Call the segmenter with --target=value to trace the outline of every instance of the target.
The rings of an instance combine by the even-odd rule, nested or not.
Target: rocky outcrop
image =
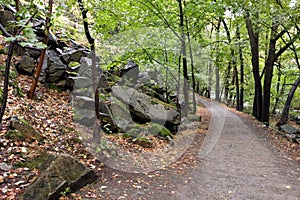
[[[63,193],[74,192],[86,185],[91,183],[96,180],[96,176],[94,172],[86,167],[75,158],[67,154],[63,154],[56,157],[49,157],[47,161],[43,164],[44,168],[41,174],[35,182],[25,189],[19,199],[22,200],[34,200],[32,199],[41,200],[51,200],[58,199]]]
[[[43,136],[32,126],[27,122],[23,119],[18,117],[19,116],[12,116],[10,122],[10,128],[7,134],[8,134],[9,137],[13,137],[26,138],[31,138],[41,141],[43,140]]]
[[[123,102],[124,104],[129,106],[129,110],[133,121],[140,123],[146,123],[151,121],[156,123],[161,124],[172,130],[180,124],[180,113],[170,106],[164,105],[157,100],[152,97],[145,94],[141,91],[136,90],[136,89],[125,86],[113,86],[112,89],[112,95]]]

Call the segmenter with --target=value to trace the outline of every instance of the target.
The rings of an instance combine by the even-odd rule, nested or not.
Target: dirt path
[[[180,194],[177,199],[286,199],[300,199],[300,167],[298,163],[290,160],[284,155],[279,153],[266,138],[266,134],[264,130],[252,125],[249,121],[242,119],[225,108],[215,103],[208,102],[205,100],[199,100],[208,107],[212,114],[211,129],[209,129],[207,137],[212,138],[204,143],[205,148],[201,148],[200,155],[203,160],[200,166],[192,172],[192,177],[195,177],[191,183],[180,190]],[[217,142],[213,149],[211,148],[216,140]],[[208,142],[209,149],[205,147]],[[221,128],[223,122],[224,126]]]
[[[211,122],[203,144],[197,144],[197,136],[185,157],[191,158],[189,161],[181,160],[165,169],[159,170],[146,174],[141,174],[127,173],[115,170],[109,168],[105,168],[100,178],[98,183],[93,186],[97,192],[97,196],[103,199],[169,199],[188,200],[195,199],[199,200],[214,199],[273,199],[296,199],[300,199],[300,165],[296,162],[290,159],[283,153],[281,153],[274,147],[266,136],[266,130],[259,128],[250,121],[242,118],[233,113],[224,107],[212,102],[202,99],[198,99],[211,111]]]

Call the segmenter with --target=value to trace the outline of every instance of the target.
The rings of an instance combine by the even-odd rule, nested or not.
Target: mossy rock
[[[125,133],[128,135],[133,138],[136,138],[141,132],[141,130],[139,129],[134,128],[129,130]]]
[[[10,124],[10,130],[15,130],[19,131],[26,139],[28,137],[33,138],[39,141],[43,141],[44,138],[43,137],[38,131],[25,120],[22,118],[18,118],[17,116],[13,116],[11,119]]]
[[[6,133],[5,136],[13,141],[21,141],[25,140],[26,137],[19,131],[17,130],[13,130],[9,129]]]
[[[173,134],[165,127],[155,123],[153,123],[149,126],[148,131],[149,133],[158,137],[165,139],[167,139],[168,136],[172,138],[173,138]]]
[[[43,167],[43,163],[47,160],[49,156],[46,152],[42,152],[41,154],[40,152],[40,155],[29,159],[29,158],[25,161],[21,161],[15,164],[16,167],[28,168],[33,169],[41,169]]]
[[[164,108],[168,110],[168,109],[172,109],[177,110],[176,106],[177,105],[173,103],[169,103],[169,104],[160,100],[156,98],[152,98],[151,100],[151,104],[153,105],[158,104],[160,104],[164,106]]]
[[[188,118],[188,120],[192,122],[196,122],[200,121],[200,117],[197,115],[189,115]]]
[[[153,146],[152,142],[147,138],[143,137],[138,137],[136,138],[135,138],[131,141],[135,144],[137,144],[145,148],[152,148]]]

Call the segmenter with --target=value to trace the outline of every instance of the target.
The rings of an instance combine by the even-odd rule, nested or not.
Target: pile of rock
[[[79,63],[82,56],[89,54],[89,50],[85,47],[76,43],[76,42],[71,40],[67,43],[59,39],[54,35],[50,33],[48,47],[46,55],[42,69],[42,73],[40,77],[40,81],[47,83],[51,83],[55,85],[64,89],[72,89],[73,85],[73,81],[70,77],[74,76],[80,65]],[[21,56],[21,60],[16,65],[16,69],[20,74],[31,75],[33,74],[38,62],[41,53],[41,49],[33,47],[27,46],[23,47],[17,44],[13,52],[20,56]],[[12,32],[13,30],[13,25],[12,25],[15,20],[15,9],[6,7],[0,11],[0,23],[7,31]],[[45,35],[44,33],[43,26],[45,24],[45,20],[40,18],[34,18],[32,20],[34,31],[38,40],[42,42]]]
[[[288,124],[286,124],[279,127],[279,128],[281,131],[285,132],[284,137],[285,137],[292,141],[292,142],[299,143],[300,143],[300,131],[294,127]]]

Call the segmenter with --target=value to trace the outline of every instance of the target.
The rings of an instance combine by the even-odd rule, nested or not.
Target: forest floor
[[[197,113],[203,117],[198,129],[188,130],[177,135],[172,145],[156,140],[153,149],[144,149],[139,146],[130,144],[126,140],[118,139],[118,143],[135,151],[154,154],[158,152],[163,158],[162,149],[170,148],[175,154],[171,155],[169,160],[143,160],[143,164],[149,165],[146,172],[131,172],[126,169],[112,167],[111,163],[106,161],[100,162],[87,151],[79,138],[78,132],[74,123],[70,98],[70,92],[64,91],[60,92],[40,84],[38,86],[35,100],[30,100],[26,96],[31,84],[31,79],[26,76],[18,76],[10,85],[8,103],[3,122],[3,128],[0,132],[0,163],[5,163],[12,169],[0,170],[0,199],[14,199],[30,184],[35,181],[40,172],[35,163],[35,158],[43,158],[44,155],[66,153],[73,155],[88,167],[93,169],[98,176],[98,180],[77,192],[60,198],[61,200],[74,199],[188,199],[300,199],[300,146],[279,136],[275,130],[265,128],[258,122],[250,116],[225,107],[214,102],[199,98],[199,105]],[[22,141],[14,141],[5,136],[8,126],[9,118],[14,115],[22,117],[37,129],[46,138],[43,144],[29,138]],[[5,65],[5,56],[0,53],[0,65]],[[143,153],[131,155],[143,157]]]

